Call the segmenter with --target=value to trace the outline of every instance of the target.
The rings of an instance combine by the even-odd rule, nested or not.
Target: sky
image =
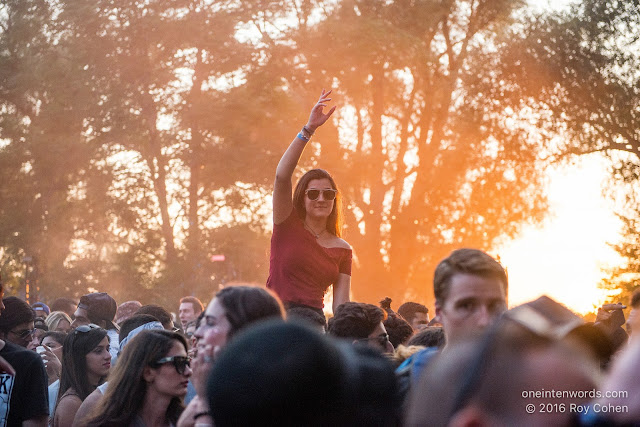
[[[603,186],[608,175],[606,159],[600,153],[583,157],[574,164],[549,169],[547,173],[549,178],[548,195],[552,212],[540,227],[526,227],[516,239],[496,249],[496,253],[509,271],[509,305],[514,306],[544,295],[552,297],[577,312],[584,314],[594,310],[603,303],[607,295],[598,285],[606,268],[620,264],[622,260],[609,244],[619,241],[622,224],[615,214],[615,206],[612,200],[603,195]],[[529,4],[535,9],[542,10],[569,8],[570,0],[529,0]]]
[[[514,306],[545,294],[563,303],[573,310],[582,313],[593,311],[595,306],[601,305],[607,295],[597,284],[604,275],[603,268],[619,264],[621,259],[608,243],[615,243],[620,237],[621,223],[614,213],[615,203],[601,193],[608,173],[606,161],[600,154],[582,157],[575,165],[547,170],[549,178],[548,195],[551,207],[550,215],[541,227],[525,227],[518,238],[495,250],[509,274],[509,305]]]

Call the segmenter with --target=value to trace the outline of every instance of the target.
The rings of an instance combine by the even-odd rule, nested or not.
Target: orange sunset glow
[[[590,156],[573,165],[550,170],[548,191],[551,207],[550,215],[541,227],[528,227],[523,229],[519,237],[497,249],[503,264],[507,267],[510,281],[509,304],[514,306],[545,294],[563,303],[573,310],[583,314],[592,311],[603,302],[608,294],[597,286],[604,274],[603,269],[619,264],[622,260],[608,244],[617,242],[621,224],[614,214],[614,202],[602,195],[602,186],[607,175],[605,159],[598,156]]]

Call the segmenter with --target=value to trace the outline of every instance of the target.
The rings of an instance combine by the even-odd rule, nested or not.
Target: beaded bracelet
[[[301,133],[303,132],[299,132],[297,135],[297,139],[298,138],[306,142],[307,142],[311,139],[306,137]]]

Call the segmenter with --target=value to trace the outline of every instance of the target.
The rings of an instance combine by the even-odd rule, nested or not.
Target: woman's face
[[[209,327],[206,331],[202,340],[205,346],[210,345],[213,349],[213,353],[214,357],[218,354],[220,350],[226,346],[229,333],[231,329],[231,325],[226,316],[226,312],[224,308],[216,297],[208,306],[202,324],[206,323]]]
[[[304,197],[304,204],[307,217],[308,216],[322,218],[328,218],[333,210],[334,200],[325,200],[322,191],[316,200],[310,200],[306,193]],[[330,180],[326,178],[314,179],[309,182],[305,190],[318,190],[333,189]]]
[[[69,333],[71,330],[71,326],[69,322],[65,319],[61,319],[58,323],[54,331],[58,332]]]
[[[31,337],[31,340],[27,346],[27,349],[31,350],[35,350],[38,345],[40,345],[42,338],[46,332],[44,330],[36,328],[34,333]]]
[[[93,350],[86,354],[87,374],[88,375],[90,384],[97,385],[100,379],[107,375],[111,366],[111,356],[109,352],[109,341],[106,336]]]
[[[153,387],[157,393],[167,396],[181,398],[185,396],[187,392],[188,381],[193,371],[189,366],[184,366],[184,370],[181,374],[172,361],[163,364],[156,368],[151,370],[150,377],[145,379],[149,382],[149,387]],[[171,350],[162,358],[175,357],[187,357],[187,353],[185,348],[181,342],[174,340]]]
[[[47,336],[41,341],[41,345],[47,346],[56,356],[62,362],[63,346],[52,337],[51,336]]]

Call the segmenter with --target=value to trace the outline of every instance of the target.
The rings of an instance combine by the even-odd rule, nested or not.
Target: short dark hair
[[[3,302],[5,307],[0,318],[0,331],[6,333],[12,330],[16,326],[23,323],[31,322],[35,320],[35,311],[24,301],[14,296],[12,296],[3,298]]]
[[[630,304],[632,308],[636,309],[640,308],[640,289],[636,289],[632,294],[631,296],[631,300]]]
[[[57,342],[61,345],[64,345],[64,342],[67,335],[66,333],[57,331],[47,331],[43,336],[41,340],[40,341],[41,344],[45,338],[50,337],[51,337]]]
[[[391,309],[391,298],[388,297],[379,302],[381,307],[387,314],[387,318],[383,322],[391,343],[395,348],[404,343],[414,332],[412,327],[406,320]]]
[[[286,315],[283,305],[277,296],[271,291],[261,287],[243,286],[232,286],[221,289],[215,296],[225,310],[225,315],[231,326],[227,336],[230,338],[246,326],[260,320],[265,320],[269,318],[277,318],[284,319]]]
[[[299,323],[271,320],[247,329],[225,348],[214,365],[207,381],[207,398],[215,426],[259,425],[268,419],[274,425],[348,426],[359,425],[399,425],[399,415],[398,389],[392,366],[386,358],[371,348],[348,345],[332,340],[307,326]]]
[[[160,321],[152,315],[148,314],[136,314],[131,317],[123,322],[120,326],[119,338],[119,342],[121,342],[128,336],[130,332],[142,325],[156,321]]]
[[[406,346],[412,346],[414,345],[428,347],[442,347],[445,343],[445,336],[443,328],[434,326],[430,326],[420,330],[414,334],[408,342]]]
[[[298,321],[309,324],[309,325],[320,326],[326,331],[326,318],[321,314],[317,311],[308,307],[296,306],[286,309],[288,320]]]
[[[181,298],[179,302],[180,304],[185,303],[191,303],[195,312],[200,313],[204,311],[204,307],[202,303],[197,297],[191,296],[187,296],[182,298]]]
[[[170,313],[164,308],[158,305],[152,304],[142,306],[136,311],[134,315],[145,314],[150,315],[154,317],[167,329],[172,323],[173,319]]]
[[[424,305],[419,303],[413,302],[406,302],[400,306],[397,311],[407,322],[412,323],[416,313],[423,313],[427,314],[429,312],[428,308]]]
[[[353,302],[346,302],[337,307],[335,314],[328,322],[328,333],[334,336],[344,338],[360,339],[367,338],[381,322],[387,318],[386,312],[372,304]]]
[[[71,299],[62,297],[56,299],[52,302],[50,306],[51,312],[60,311],[67,313],[70,316],[72,316],[75,310],[76,306],[76,302]]]
[[[84,295],[79,300],[78,307],[86,310],[88,318],[93,324],[98,324],[102,321],[104,321],[106,325],[106,329],[117,329],[113,322],[117,311],[117,303],[109,294],[102,292],[97,292]]]
[[[507,275],[501,264],[488,254],[480,250],[476,249],[463,248],[455,250],[446,258],[439,263],[435,270],[433,283],[435,299],[437,304],[442,305],[449,294],[449,289],[453,276],[457,274],[467,274],[480,277],[499,280],[503,285],[505,292],[508,285]]]

